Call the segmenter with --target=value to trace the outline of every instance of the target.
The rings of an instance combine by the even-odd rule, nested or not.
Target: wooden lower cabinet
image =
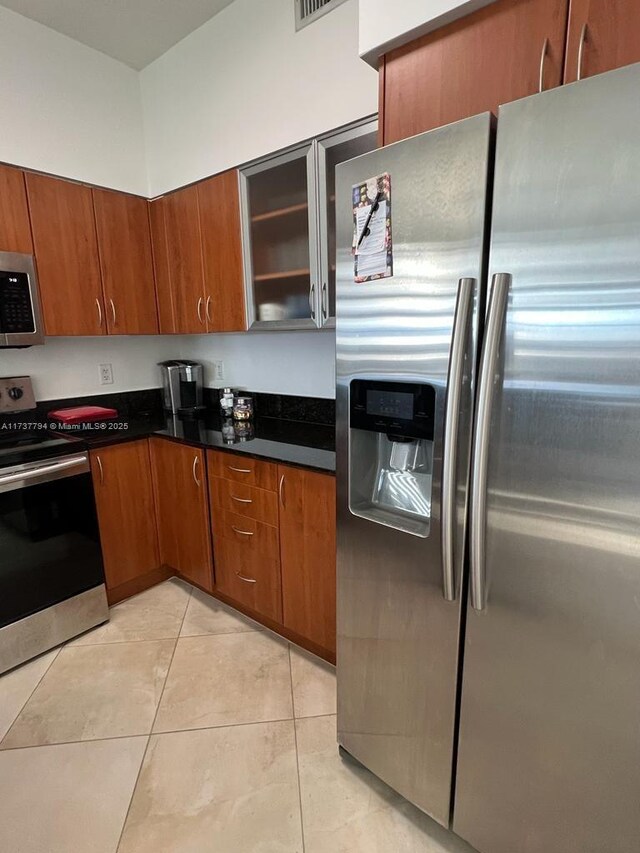
[[[281,481],[280,498],[280,542],[283,612],[283,625],[334,655],[336,646],[336,496],[335,477],[289,466],[277,466]]]
[[[278,523],[278,505],[276,492],[250,486],[217,477],[211,477],[210,486],[211,504],[219,509],[230,512],[234,512],[246,517],[277,527]]]
[[[208,590],[213,588],[213,567],[211,547],[205,454],[202,450],[161,438],[151,438],[150,444],[161,562],[179,572],[183,577]]]
[[[219,509],[212,504],[211,510],[216,566],[216,589],[254,611],[278,622],[282,622],[282,608],[278,528]]]
[[[157,570],[160,563],[148,439],[118,444],[91,451],[90,456],[103,556],[107,589],[111,591]]]

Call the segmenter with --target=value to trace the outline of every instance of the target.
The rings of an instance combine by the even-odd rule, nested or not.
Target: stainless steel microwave
[[[37,279],[33,256],[24,254],[0,252],[0,347],[16,347],[44,344],[44,334],[41,316]]]

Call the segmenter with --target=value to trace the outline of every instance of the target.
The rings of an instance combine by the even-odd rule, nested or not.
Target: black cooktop
[[[55,435],[46,430],[10,429],[0,428],[0,468],[4,468],[73,453],[83,446],[74,438],[65,436],[61,437]]]

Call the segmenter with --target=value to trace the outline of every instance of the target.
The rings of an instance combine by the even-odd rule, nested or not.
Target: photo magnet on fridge
[[[353,186],[352,191],[354,231],[353,245],[354,263],[354,282],[363,283],[393,276],[393,260],[391,214],[391,182],[389,173],[385,173]]]

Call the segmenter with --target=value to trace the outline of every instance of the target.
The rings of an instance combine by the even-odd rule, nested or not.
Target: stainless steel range
[[[5,671],[107,620],[108,612],[98,525],[88,455],[80,441],[53,435],[45,429],[32,430],[4,418],[0,423],[0,673]],[[28,409],[34,404],[29,377],[0,380],[0,404],[2,412]]]

